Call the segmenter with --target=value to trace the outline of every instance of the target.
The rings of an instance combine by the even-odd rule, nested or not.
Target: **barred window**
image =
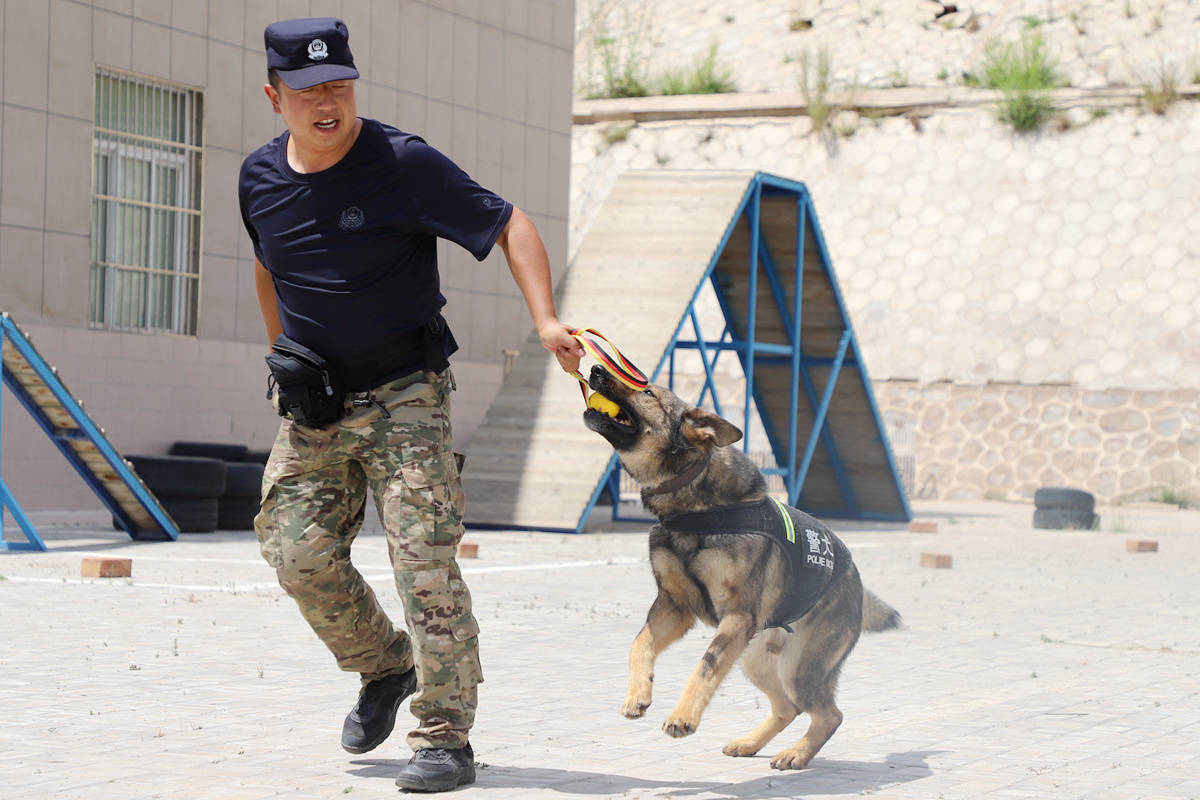
[[[90,322],[93,327],[117,330],[163,332],[188,335],[196,334],[200,267],[202,176],[202,94],[197,91],[100,67],[96,73],[93,163],[93,210],[91,243]]]

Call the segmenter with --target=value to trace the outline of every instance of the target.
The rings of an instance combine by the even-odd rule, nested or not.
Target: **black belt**
[[[381,377],[400,370],[411,367],[411,371],[428,368],[440,373],[448,364],[442,344],[448,329],[440,312],[422,326],[404,332],[383,347],[369,353],[349,359],[336,365],[345,387],[350,391],[366,390],[372,388],[372,382]]]

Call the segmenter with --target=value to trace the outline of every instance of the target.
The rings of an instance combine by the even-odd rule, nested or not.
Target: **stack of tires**
[[[1035,509],[1033,520],[1033,527],[1039,529],[1070,529],[1089,530],[1097,528],[1099,524],[1099,517],[1094,513],[1095,505],[1094,496],[1086,491],[1061,487],[1044,487],[1036,490],[1034,497]]]
[[[128,455],[127,460],[146,486],[158,499],[163,508],[171,517],[182,532],[211,532],[216,529],[219,517],[219,499],[226,490],[226,464],[219,459],[203,457],[163,456]],[[114,519],[114,526],[120,528],[120,523]]]
[[[204,457],[222,460],[226,476],[223,492],[217,497],[217,511],[216,528],[223,530],[249,530],[253,528],[253,521],[259,510],[261,486],[268,451],[252,451],[243,445],[178,441],[173,444],[169,451],[172,455],[182,457]]]

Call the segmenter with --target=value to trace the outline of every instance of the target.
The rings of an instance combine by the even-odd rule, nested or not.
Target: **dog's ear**
[[[725,446],[738,441],[742,438],[742,431],[721,417],[699,408],[693,408],[683,414],[682,434],[690,442],[697,445],[712,444],[719,446]]]

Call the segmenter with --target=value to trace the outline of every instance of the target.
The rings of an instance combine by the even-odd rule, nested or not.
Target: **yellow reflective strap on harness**
[[[796,539],[794,525],[790,514],[787,509],[788,508],[773,496],[769,496],[779,512],[785,524],[787,540],[791,543],[795,543]]]

